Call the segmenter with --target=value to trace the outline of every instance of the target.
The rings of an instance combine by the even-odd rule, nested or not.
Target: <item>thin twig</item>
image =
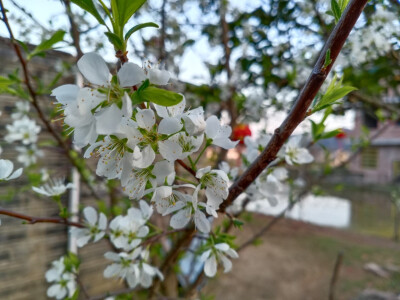
[[[81,223],[68,221],[68,219],[57,217],[36,217],[23,214],[19,213],[9,210],[1,208],[0,209],[0,215],[6,215],[14,218],[21,219],[27,221],[28,224],[45,223],[51,223],[77,227],[81,228],[85,228],[85,225]]]
[[[10,25],[7,18],[6,11],[3,4],[3,0],[0,0],[0,7],[3,18],[2,22],[3,21],[6,26],[12,44],[16,54],[22,67],[23,74],[24,78],[24,82],[28,90],[31,99],[31,103],[35,109],[39,117],[42,121],[48,131],[54,138],[57,142],[59,146],[63,149],[66,156],[71,163],[75,166],[82,176],[82,177],[93,195],[98,199],[100,198],[95,191],[84,174],[82,168],[76,160],[72,157],[70,153],[71,149],[62,139],[56,131],[51,125],[50,121],[46,117],[44,113],[39,104],[37,94],[31,82],[27,65],[27,63],[23,56],[19,46],[15,39]]]
[[[329,291],[329,300],[334,300],[335,298],[335,294],[334,296],[335,289],[339,275],[340,269],[343,261],[343,257],[344,255],[342,251],[340,251],[337,256],[335,264],[333,271],[332,277],[330,282]]]

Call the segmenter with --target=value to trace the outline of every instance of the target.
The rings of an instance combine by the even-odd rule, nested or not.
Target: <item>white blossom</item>
[[[231,127],[227,125],[221,125],[220,122],[216,116],[211,116],[207,119],[206,124],[205,132],[207,137],[207,138],[211,139],[213,144],[225,149],[230,149],[235,147],[239,142],[239,141],[234,142],[230,140],[230,138],[232,131]]]
[[[229,193],[228,188],[229,183],[229,179],[225,172],[221,170],[211,170],[211,167],[208,167],[197,170],[196,177],[199,178],[201,184],[206,188],[207,206],[207,210],[213,209],[210,212],[208,211],[206,212],[211,213],[214,210],[218,209],[220,204],[226,199]],[[215,212],[211,214],[215,216]]]
[[[301,146],[302,137],[300,134],[299,136],[295,136],[291,137],[284,147],[284,148],[279,151],[281,152],[277,155],[283,158],[284,158],[286,162],[290,165],[297,164],[302,164],[311,163],[314,159],[313,157],[306,148],[302,147]]]
[[[147,263],[148,257],[148,251],[143,251],[141,247],[139,247],[129,253],[123,252],[118,253],[110,252],[105,253],[106,258],[114,262],[105,269],[103,274],[105,278],[119,277],[126,280],[130,288],[134,288],[138,285],[147,288],[151,286],[153,278],[157,276],[163,281],[163,276],[160,271],[156,268],[152,266]]]
[[[26,167],[30,166],[36,163],[38,157],[43,157],[44,155],[43,151],[37,148],[36,144],[32,144],[28,146],[22,146],[16,147],[17,152],[19,153],[17,157],[17,161],[21,163]]]
[[[64,184],[64,178],[59,178],[55,179],[50,179],[49,182],[39,187],[32,187],[32,190],[36,192],[37,193],[50,197],[54,196],[58,196],[64,193],[68,189],[70,189],[74,187],[73,183]]]
[[[122,249],[125,251],[130,251],[137,247],[141,242],[143,237],[147,236],[149,232],[149,228],[145,225],[151,216],[153,212],[153,210],[145,201],[141,200],[139,204],[140,209],[136,208],[129,208],[126,216],[121,215],[116,217],[111,221],[109,226],[110,230],[110,239],[113,244],[118,248]]]
[[[15,110],[11,115],[11,118],[15,120],[21,119],[22,118],[27,115],[28,115],[30,109],[30,105],[28,101],[19,101],[15,103],[16,112]]]
[[[20,168],[13,172],[14,168],[14,165],[12,161],[3,159],[0,159],[0,181],[7,181],[18,178],[22,173],[23,169],[21,168]]]
[[[75,289],[75,275],[70,271],[66,270],[64,261],[64,257],[61,257],[60,259],[52,262],[52,267],[46,272],[45,277],[47,282],[52,283],[52,285],[48,288],[47,292],[47,296],[53,298],[59,299],[63,299],[67,297],[71,297],[74,293]],[[77,271],[73,269],[72,271]]]
[[[85,220],[86,228],[81,228],[75,227],[71,228],[71,235],[76,238],[78,247],[82,247],[87,244],[92,238],[94,243],[104,237],[107,226],[107,220],[106,216],[102,213],[97,214],[97,211],[92,207],[86,207],[83,211],[84,217],[85,215]]]
[[[22,119],[14,120],[12,124],[5,126],[8,132],[5,137],[5,141],[11,143],[17,141],[21,141],[24,145],[28,145],[34,143],[36,143],[38,139],[38,135],[42,129],[38,126],[34,120],[30,120],[26,115]]]
[[[204,262],[204,271],[205,275],[209,277],[213,277],[216,275],[218,264],[218,262],[222,263],[224,269],[224,273],[229,272],[232,268],[232,264],[228,257],[233,258],[239,258],[238,253],[233,249],[226,243],[219,243],[214,245],[208,250],[204,252],[201,256],[200,260]]]

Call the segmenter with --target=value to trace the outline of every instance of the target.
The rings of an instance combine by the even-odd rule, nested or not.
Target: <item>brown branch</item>
[[[303,121],[306,116],[309,107],[326,78],[330,71],[346,40],[349,34],[368,0],[352,0],[348,5],[340,20],[333,30],[322,51],[313,70],[290,112],[280,127],[275,130],[275,132],[266,148],[243,174],[231,187],[228,197],[222,204],[220,210],[222,212],[240,195],[271,162],[275,159],[278,152],[297,126]],[[332,62],[326,67],[324,67],[326,54],[329,49]]]
[[[81,228],[85,228],[86,226],[85,225],[81,223],[68,221],[68,219],[57,217],[36,217],[23,214],[19,213],[9,210],[1,208],[0,209],[0,215],[6,215],[14,218],[21,219],[27,221],[28,224],[45,223],[51,223],[77,227]]]
[[[83,55],[83,53],[80,44],[80,32],[78,28],[78,26],[74,20],[74,16],[71,9],[71,4],[70,0],[63,0],[64,6],[65,4],[66,13],[68,17],[70,25],[70,34],[73,40],[73,44],[77,52],[76,58],[77,62]]]
[[[183,161],[179,159],[178,158],[177,163],[180,165],[187,171],[197,179],[196,175],[196,171],[195,171],[190,167]]]
[[[329,300],[334,300],[335,298],[334,294],[335,288],[339,275],[340,270],[343,260],[343,256],[344,256],[342,251],[340,251],[337,256],[335,264],[333,271],[332,277],[330,282],[329,291]]]
[[[98,199],[100,198],[90,184],[87,178],[84,174],[82,168],[76,160],[72,157],[70,153],[71,149],[62,139],[51,125],[50,121],[46,117],[44,113],[39,104],[38,96],[31,82],[29,75],[29,71],[27,65],[27,63],[22,54],[19,46],[15,39],[10,25],[7,18],[6,11],[3,4],[2,0],[0,0],[0,7],[3,18],[2,20],[6,26],[13,47],[21,65],[23,70],[24,82],[28,90],[31,99],[31,103],[35,109],[39,117],[49,133],[52,135],[57,142],[59,146],[63,149],[66,156],[71,163],[71,164],[75,166],[81,175],[93,195]]]

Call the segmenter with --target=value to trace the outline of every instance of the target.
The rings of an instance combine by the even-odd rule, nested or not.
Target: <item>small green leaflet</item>
[[[344,97],[349,93],[352,91],[357,90],[357,88],[350,86],[342,86],[342,82],[343,78],[337,81],[337,78],[336,74],[327,89],[325,93],[312,109],[312,113],[319,111],[339,102],[338,100],[342,99]]]
[[[149,23],[145,23],[137,25],[131,28],[125,35],[125,40],[128,40],[131,35],[138,30],[143,29],[141,28],[152,27],[158,28],[160,27],[156,24],[152,22],[147,22]]]
[[[131,96],[132,104],[135,105],[145,102],[152,102],[159,105],[164,106],[171,106],[175,105],[179,103],[183,100],[183,95],[170,91],[162,89],[152,86],[145,86],[148,81],[147,79],[143,85],[134,93]]]
[[[122,32],[122,30],[128,21],[133,15],[146,1],[147,0],[112,0],[111,2],[112,12],[114,17],[114,21],[118,24]]]
[[[92,0],[70,0],[84,10],[91,14],[91,15],[95,17],[100,24],[105,25],[105,23],[101,16],[97,10]]]
[[[45,40],[38,45],[36,47],[27,57],[28,60],[35,56],[42,55],[47,51],[53,49],[55,44],[60,42],[63,41],[65,33],[67,32],[60,30],[54,33],[49,39]]]
[[[331,0],[331,10],[326,13],[336,18],[335,19],[335,23],[339,23],[338,22],[341,17],[341,16],[346,8],[349,1],[350,0],[341,0],[337,1],[335,0]]]
[[[122,50],[124,46],[123,45],[123,41],[115,34],[111,32],[105,32],[105,34],[112,45],[114,46],[115,50]]]

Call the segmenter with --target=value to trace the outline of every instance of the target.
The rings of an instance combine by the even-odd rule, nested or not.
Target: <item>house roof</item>
[[[400,138],[388,138],[386,139],[379,139],[372,141],[371,145],[374,146],[400,146]]]

